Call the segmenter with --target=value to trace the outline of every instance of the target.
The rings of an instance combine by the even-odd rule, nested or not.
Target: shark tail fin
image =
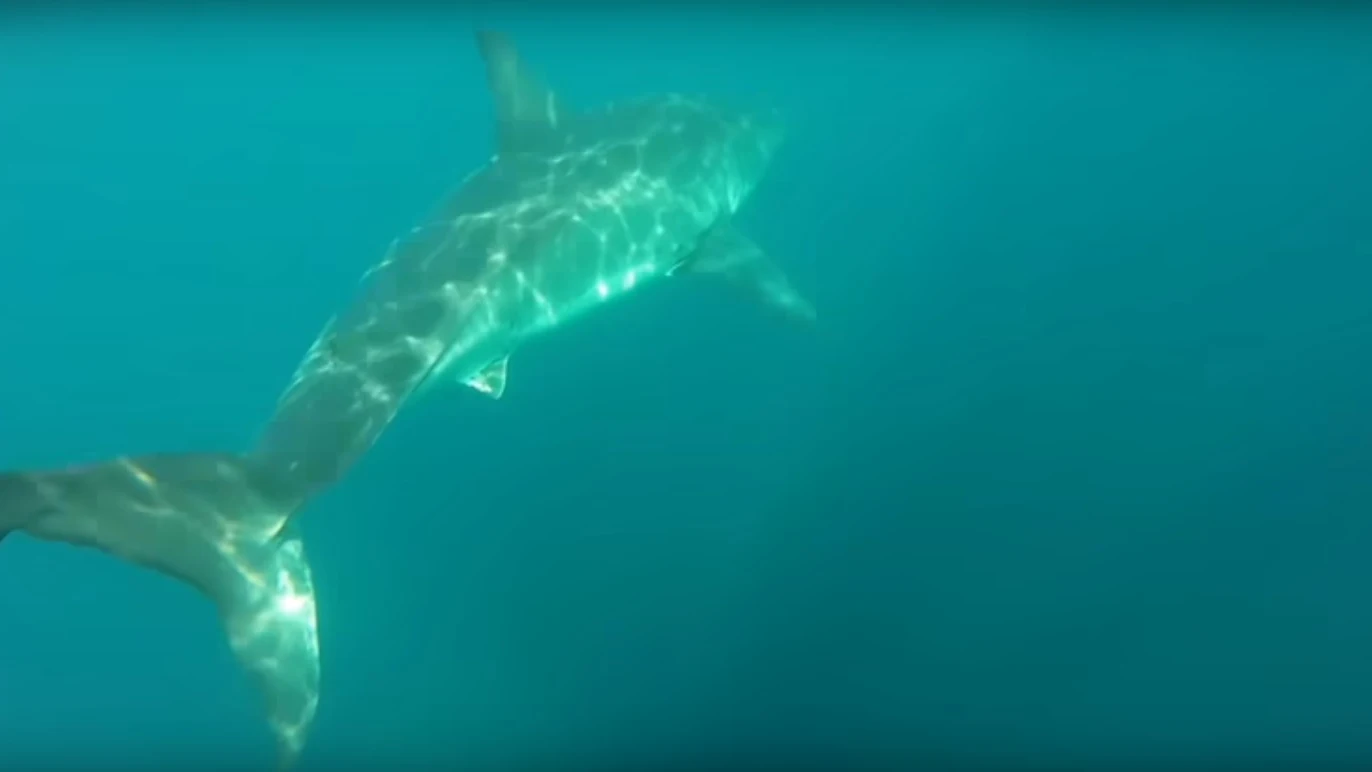
[[[0,537],[17,530],[39,539],[91,547],[182,580],[210,598],[219,610],[233,653],[266,697],[267,718],[277,738],[281,769],[291,766],[300,752],[317,707],[320,669],[315,603],[311,574],[300,539],[287,531],[288,518],[305,500],[250,458],[224,454],[184,454],[123,458],[88,466],[58,470],[0,473]]]

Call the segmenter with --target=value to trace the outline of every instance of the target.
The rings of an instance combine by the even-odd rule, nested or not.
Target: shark
[[[467,176],[364,274],[356,297],[326,324],[297,367],[254,443],[242,452],[143,453],[55,468],[0,472],[0,540],[13,533],[98,550],[189,584],[215,605],[237,662],[257,685],[276,745],[279,769],[294,766],[320,702],[320,643],[314,583],[296,518],[311,500],[340,481],[411,399],[450,383],[499,399],[506,390],[511,355],[531,340],[659,283],[693,278],[729,286],[798,324],[813,324],[815,309],[764,250],[738,228],[733,218],[767,169],[783,140],[785,130],[776,111],[742,112],[683,95],[658,95],[596,108],[577,108],[562,100],[526,62],[506,34],[485,29],[474,32],[494,104],[495,152],[488,162]]]

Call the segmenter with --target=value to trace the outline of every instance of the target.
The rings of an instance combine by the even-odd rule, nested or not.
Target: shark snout
[[[776,151],[784,141],[786,136],[786,126],[781,111],[777,109],[767,109],[754,114],[752,121],[760,143],[766,153],[770,154]]]
[[[733,142],[738,158],[750,166],[751,174],[758,175],[770,162],[785,140],[786,128],[780,110],[762,110],[739,116],[736,120],[737,131]]]

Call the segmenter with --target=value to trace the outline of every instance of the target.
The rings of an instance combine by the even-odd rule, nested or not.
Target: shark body
[[[570,109],[528,69],[504,35],[481,31],[477,36],[495,103],[497,152],[490,163],[472,174],[419,226],[393,244],[382,261],[368,272],[355,303],[329,322],[301,362],[255,447],[243,453],[138,455],[67,469],[0,473],[0,537],[17,530],[41,539],[90,546],[189,582],[217,604],[233,652],[262,689],[283,768],[301,752],[319,700],[319,647],[313,586],[303,546],[290,522],[310,499],[339,480],[380,435],[407,401],[437,383],[461,383],[497,398],[504,392],[510,355],[527,341],[670,276],[716,276],[796,320],[812,320],[813,310],[774,264],[730,220],[762,175],[783,136],[776,116],[749,116],[680,96],[657,97],[593,111]]]

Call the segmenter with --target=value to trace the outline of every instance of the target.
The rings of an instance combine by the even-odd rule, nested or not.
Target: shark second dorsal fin
[[[538,144],[557,130],[561,116],[558,98],[524,62],[512,42],[502,33],[482,29],[476,33],[478,47],[486,64],[489,85],[495,102],[498,153],[515,153]]]

